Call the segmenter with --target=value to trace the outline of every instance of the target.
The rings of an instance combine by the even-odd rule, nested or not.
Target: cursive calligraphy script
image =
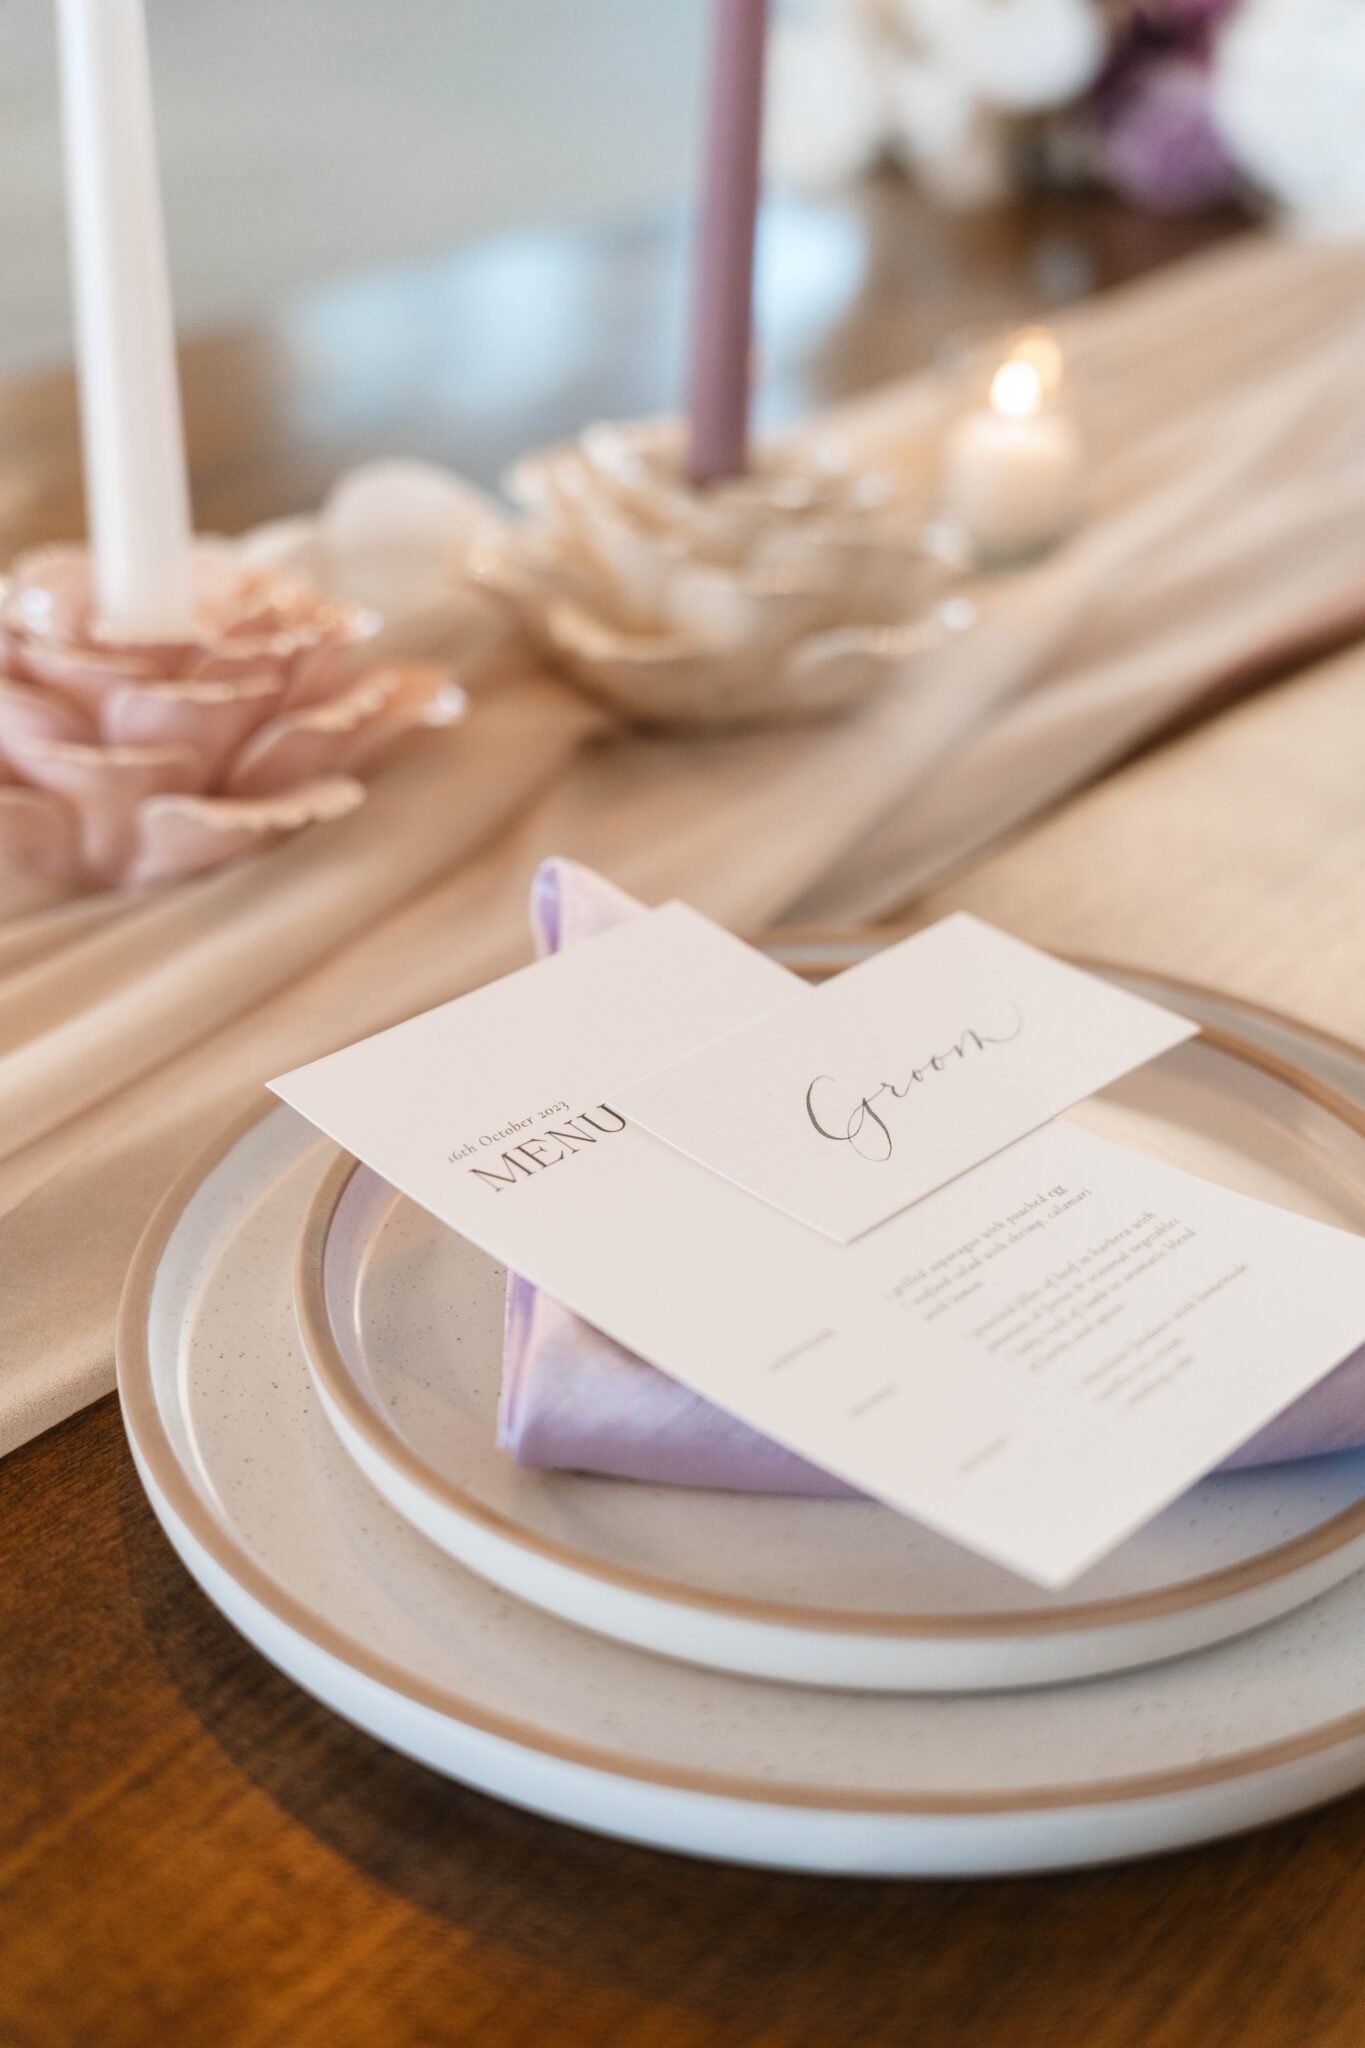
[[[954,1043],[915,1069],[901,1082],[881,1081],[875,1088],[859,1097],[845,1116],[841,1109],[832,1118],[832,1125],[821,1119],[831,1113],[824,1107],[823,1091],[837,1086],[833,1076],[818,1075],[806,1090],[805,1107],[810,1123],[821,1137],[848,1146],[860,1157],[881,1163],[891,1158],[894,1149],[892,1133],[885,1116],[875,1105],[903,1101],[914,1089],[956,1063],[964,1063],[974,1054],[983,1054],[1018,1037],[1023,1027],[1023,1017],[1017,1006],[1011,1005],[1014,1025],[1008,1031],[991,1033],[972,1027],[963,1031]],[[817,1115],[816,1090],[822,1090],[822,1112]]]

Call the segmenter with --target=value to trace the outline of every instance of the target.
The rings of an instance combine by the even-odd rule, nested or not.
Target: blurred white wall
[[[506,226],[575,224],[643,216],[679,202],[691,187],[708,10],[701,0],[148,0],[177,317],[185,329],[234,322],[302,288],[364,266],[435,253],[469,235]],[[46,363],[70,354],[51,0],[0,0],[0,370]]]

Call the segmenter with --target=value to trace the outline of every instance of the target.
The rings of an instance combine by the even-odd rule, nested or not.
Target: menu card
[[[280,1079],[275,1091],[424,1207],[659,1368],[850,1483],[1045,1585],[1077,1576],[1347,1355],[1365,1335],[1365,1240],[1185,1175],[1055,1117],[1055,1110],[1188,1037],[1190,1026],[965,918],[920,934],[826,990],[814,990],[693,911],[675,903]],[[811,1160],[832,1161],[831,1196]]]

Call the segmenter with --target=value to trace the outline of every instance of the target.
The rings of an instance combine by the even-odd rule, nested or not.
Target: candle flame
[[[1061,383],[1064,365],[1061,347],[1053,334],[1045,327],[1030,327],[1022,330],[1016,335],[1009,349],[1009,360],[1028,363],[1038,373],[1043,393],[1047,395],[1055,394]]]
[[[1039,411],[1042,395],[1042,381],[1035,366],[1027,361],[1014,359],[1006,362],[995,373],[990,388],[990,404],[994,410],[1010,418],[1023,419]]]

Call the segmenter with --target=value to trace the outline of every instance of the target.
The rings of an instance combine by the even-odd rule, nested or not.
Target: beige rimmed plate
[[[700,1855],[807,1870],[910,1875],[994,1873],[1102,1861],[1209,1839],[1311,1806],[1365,1781],[1365,1574],[1283,1620],[1189,1659],[1063,1689],[944,1698],[783,1687],[679,1666],[567,1626],[495,1590],[426,1543],[370,1489],[340,1448],[308,1380],[294,1328],[290,1282],[294,1246],[327,1151],[290,1111],[275,1112],[174,1188],[143,1242],[125,1288],[118,1343],[119,1382],[129,1440],[151,1502],[182,1559],[220,1609],[274,1663],[343,1716],[427,1765],[529,1809],[609,1834]]]
[[[498,1265],[343,1155],[322,1181],[301,1235],[295,1288],[299,1322],[317,1391],[343,1445],[367,1478],[406,1519],[454,1558],[516,1596],[601,1634],[691,1663],[794,1683],[894,1690],[970,1690],[1056,1683],[1171,1657],[1259,1626],[1317,1596],[1365,1563],[1365,1452],[1209,1478],[1061,1595],[1047,1593],[878,1505],[716,1493],[517,1468],[495,1442],[504,1277]],[[1129,1077],[1076,1113],[1103,1133],[1215,1180],[1348,1228],[1365,1227],[1365,1114],[1297,1066],[1256,1047],[1211,1033]],[[1197,1014],[1198,994],[1149,985],[1158,997]],[[1275,1024],[1281,1050],[1304,1055],[1291,1026]]]

